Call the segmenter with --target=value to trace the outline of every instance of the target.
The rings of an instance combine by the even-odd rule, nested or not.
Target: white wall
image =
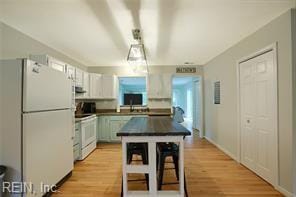
[[[279,171],[280,175],[279,180],[281,187],[292,193],[292,152],[294,152],[292,146],[293,122],[292,109],[293,105],[292,94],[292,64],[291,21],[291,11],[288,11],[265,26],[215,58],[205,65],[204,72],[205,90],[205,135],[233,155],[237,155],[237,125],[238,121],[237,116],[237,75],[236,64],[238,60],[263,48],[275,42],[278,42],[278,76],[279,108]],[[221,105],[213,105],[213,83],[216,79],[221,81]]]
[[[293,75],[294,73],[293,82],[294,85],[293,90],[293,99],[295,102],[296,98],[296,9],[295,9],[292,12],[292,25],[293,29],[292,30],[293,48],[292,47],[293,53]],[[293,119],[294,127],[293,125],[294,131],[293,136],[294,134],[293,141],[293,148],[294,152],[293,157],[294,158],[293,161],[294,171],[293,175],[294,189],[294,193],[296,196],[296,150],[296,129],[295,131],[296,125],[296,105],[294,105],[293,110],[294,114],[293,115],[294,118]],[[295,1],[295,8],[296,8],[296,0]]]
[[[0,41],[0,59],[7,59],[24,58],[28,58],[30,54],[47,54],[58,59],[81,69],[86,70],[86,65],[81,64],[81,63],[76,61],[62,53],[54,49],[49,47],[42,43],[3,23],[0,21],[1,36]]]

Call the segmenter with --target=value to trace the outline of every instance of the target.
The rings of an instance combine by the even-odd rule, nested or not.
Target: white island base
[[[163,197],[167,196],[168,197],[183,197],[185,192],[184,183],[184,144],[183,140],[184,136],[122,136],[122,154],[123,164],[122,168],[123,176],[123,183],[122,188],[124,197],[140,197],[144,196],[151,197],[159,197],[157,196]],[[179,144],[179,191],[158,191],[157,186],[157,177],[156,154],[156,142],[175,142]],[[148,143],[148,165],[127,165],[127,143]],[[149,191],[128,191],[128,185],[127,174],[130,173],[149,173]]]

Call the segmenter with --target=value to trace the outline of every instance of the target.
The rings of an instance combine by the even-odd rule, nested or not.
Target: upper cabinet
[[[117,77],[114,75],[108,75],[92,73],[82,72],[81,74],[79,70],[77,71],[76,69],[76,74],[78,73],[78,75],[76,75],[76,83],[78,85],[82,84],[81,86],[86,93],[82,94],[77,94],[76,98],[102,99],[116,99],[117,97],[117,90],[118,92],[117,83]],[[81,83],[80,81],[80,77],[82,78]]]
[[[75,82],[76,82],[75,86],[79,87],[83,87],[83,71],[77,68],[76,67],[75,74]]]
[[[84,98],[89,98],[90,96],[90,77],[89,73],[85,72],[83,72],[83,89],[85,92],[83,95]]]
[[[118,91],[117,84],[117,77],[113,75],[102,75],[102,94],[103,98],[108,99],[116,99],[117,95],[117,89]]]
[[[54,58],[50,56],[46,55],[30,55],[30,59],[44,65],[46,65],[55,69],[62,72],[66,73],[66,67],[67,67],[66,63],[65,63]]]
[[[73,80],[74,82],[75,80],[75,67],[71,66],[72,65],[67,65],[67,74],[68,78]]]
[[[91,73],[90,74],[90,97],[93,98],[102,98],[103,94],[102,96],[102,76],[101,74]]]
[[[148,79],[148,98],[155,99],[162,99],[171,98],[171,94],[172,78],[171,74],[149,74]]]
[[[66,65],[67,67],[66,63],[60,61],[50,57],[49,59],[48,57],[48,66],[53,68],[64,73],[66,73]]]

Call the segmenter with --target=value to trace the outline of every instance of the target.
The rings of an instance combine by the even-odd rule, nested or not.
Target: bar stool
[[[133,160],[133,155],[140,155],[142,159],[143,160],[139,160],[145,165],[146,164],[148,164],[148,145],[145,143],[129,143],[127,146],[127,163],[129,164],[133,163],[131,162],[136,160]],[[147,187],[147,190],[149,190],[149,175],[147,174],[145,174],[145,178]],[[137,161],[139,161],[138,159]]]
[[[172,157],[174,165],[175,172],[177,180],[179,180],[179,148],[177,144],[173,143],[158,143],[157,148],[157,159],[158,177],[158,190],[161,190],[163,183],[163,176],[165,168],[165,161],[167,157]]]

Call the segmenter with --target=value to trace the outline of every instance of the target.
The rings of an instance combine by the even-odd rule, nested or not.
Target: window
[[[147,99],[146,82],[146,78],[144,77],[119,77],[119,103],[121,106],[128,105],[128,103],[132,103],[134,105],[140,105],[144,106],[147,105]],[[141,101],[138,100],[141,99]]]

